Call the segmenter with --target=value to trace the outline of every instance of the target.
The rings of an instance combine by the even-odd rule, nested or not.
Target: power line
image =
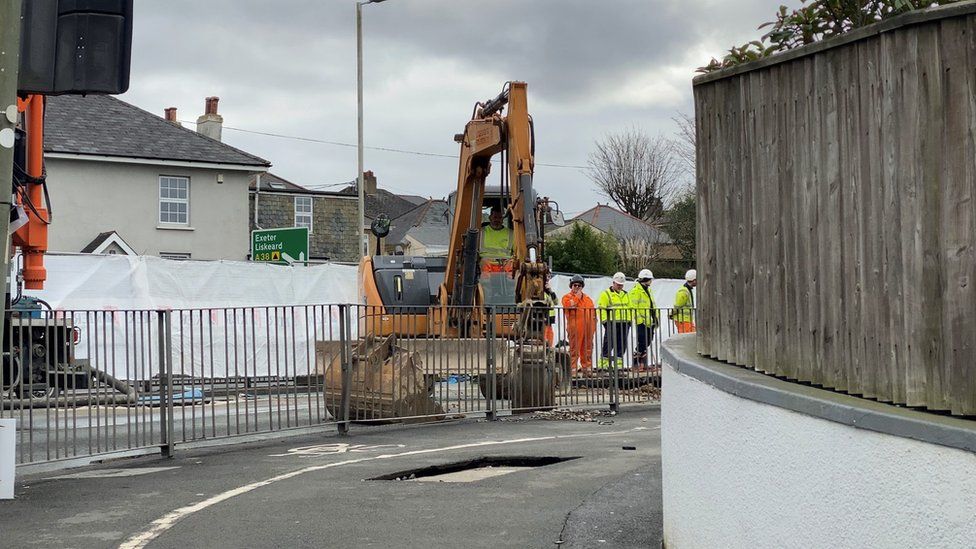
[[[226,126],[222,129],[283,139],[287,139],[306,142],[349,148],[356,148],[357,144],[299,136],[297,136]],[[402,154],[426,157],[457,159],[457,155],[417,151],[388,147],[364,146],[365,149]],[[571,169],[590,169],[586,166],[546,163],[542,163],[536,162],[537,166]],[[180,121],[186,123],[193,123],[189,121]]]

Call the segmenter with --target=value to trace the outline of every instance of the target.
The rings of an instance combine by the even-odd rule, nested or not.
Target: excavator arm
[[[460,145],[459,172],[455,211],[450,237],[446,276],[438,294],[441,306],[452,307],[446,314],[456,326],[466,323],[472,309],[483,304],[479,289],[481,224],[486,182],[491,170],[491,160],[497,153],[504,156],[503,190],[507,190],[513,237],[512,273],[516,281],[516,306],[543,303],[545,278],[549,270],[543,261],[542,238],[532,184],[534,165],[533,127],[527,104],[527,85],[522,82],[509,82],[496,98],[476,105],[472,118],[466,125],[465,132],[454,137]]]

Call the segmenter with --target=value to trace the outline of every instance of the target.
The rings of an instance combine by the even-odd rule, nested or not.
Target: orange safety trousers
[[[590,372],[592,368],[594,335],[596,330],[596,313],[593,302],[587,294],[573,295],[571,291],[562,298],[570,350],[570,363],[572,372],[575,376],[578,364],[584,372]]]
[[[570,325],[568,328],[568,335],[570,350],[570,361],[572,372],[575,375],[577,371],[577,363],[585,373],[592,371],[592,362],[593,340],[595,329],[589,331]]]
[[[676,322],[677,329],[679,334],[696,333],[696,327],[693,322]]]

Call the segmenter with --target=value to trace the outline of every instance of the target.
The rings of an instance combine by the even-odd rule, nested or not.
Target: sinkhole
[[[579,456],[568,457],[546,456],[509,456],[505,457],[484,457],[463,461],[407,470],[374,477],[366,480],[378,480],[420,482],[433,482],[466,483],[504,475],[572,460],[579,459]]]

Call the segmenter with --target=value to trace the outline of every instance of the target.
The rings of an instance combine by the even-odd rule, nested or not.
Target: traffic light
[[[133,0],[23,0],[18,93],[51,95],[74,94],[120,94],[128,90],[131,50]]]

